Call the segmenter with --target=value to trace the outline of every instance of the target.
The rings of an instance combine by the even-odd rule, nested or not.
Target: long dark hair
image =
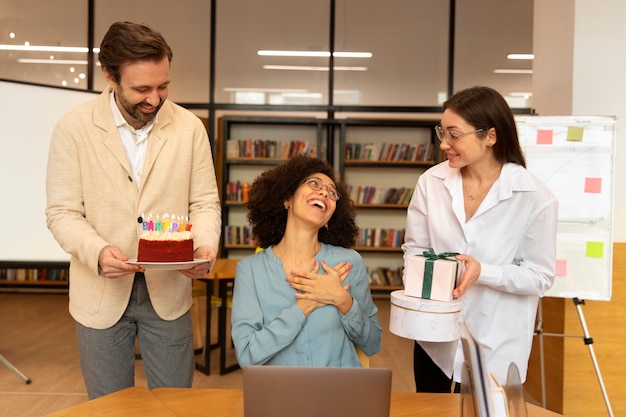
[[[448,99],[443,105],[444,109],[452,110],[477,129],[488,128],[496,128],[497,140],[493,147],[495,157],[500,163],[511,162],[527,167],[519,141],[517,129],[512,111],[502,95],[492,88],[480,86],[475,86],[458,92]]]

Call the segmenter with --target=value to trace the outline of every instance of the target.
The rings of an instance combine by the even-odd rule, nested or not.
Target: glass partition
[[[329,30],[330,2],[310,0],[229,0],[217,2],[215,98],[216,103],[282,105],[324,105],[328,103],[328,61],[329,41]]]
[[[337,0],[335,51],[340,52],[366,52],[372,55],[366,58],[335,58],[334,105],[412,106],[435,106],[439,104],[441,96],[446,93],[448,74],[449,2],[438,0],[417,0],[413,1],[397,0]]]
[[[201,0],[178,0],[174,3],[170,0],[132,1],[124,0],[101,0],[95,2],[95,16],[94,43],[98,46],[110,25],[117,21],[130,21],[144,23],[163,35],[173,52],[171,71],[172,82],[169,97],[173,102],[198,102],[203,103],[208,101],[209,89],[210,20],[210,2]],[[98,66],[94,79],[94,89],[103,90],[106,84]]]
[[[87,74],[88,4],[94,4],[94,46],[98,47],[105,32],[113,21],[124,20],[144,22],[163,34],[173,50],[171,100],[205,105],[210,102],[210,81],[213,74],[216,108],[245,104],[272,105],[329,105],[329,88],[333,87],[333,104],[348,106],[438,106],[447,97],[449,66],[449,26],[450,0],[282,0],[215,0],[215,74],[210,73],[211,43],[211,0],[163,0],[137,1],[117,0],[0,0],[0,78],[86,90],[91,75],[93,90],[100,91],[106,86],[96,59],[93,74]],[[456,0],[453,76],[453,91],[479,84],[493,87],[502,93],[513,107],[531,107],[532,60],[513,60],[506,58],[509,53],[532,53],[533,0],[506,1],[492,0]],[[328,72],[331,29],[331,6],[335,4],[334,47],[335,51],[333,79]],[[345,53],[365,53],[354,56]]]
[[[454,73],[454,83],[455,91],[476,85],[486,85],[499,91],[507,100],[512,107],[522,108],[531,106],[532,94],[532,59],[509,59],[508,54],[531,54],[533,43],[533,0],[504,1],[498,0],[483,0],[479,1],[456,1],[456,29]]]
[[[85,89],[87,74],[87,2],[83,0],[57,0],[53,1],[31,0],[1,0],[0,5],[0,78],[63,87]]]

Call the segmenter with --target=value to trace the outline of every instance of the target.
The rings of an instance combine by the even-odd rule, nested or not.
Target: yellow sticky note
[[[604,256],[604,243],[602,242],[587,242],[586,249],[586,255],[587,257],[596,258],[603,258]]]
[[[584,127],[568,126],[566,140],[569,141],[582,141],[583,139]]]

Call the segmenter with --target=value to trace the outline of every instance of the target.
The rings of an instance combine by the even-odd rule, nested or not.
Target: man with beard
[[[172,51],[160,34],[143,25],[119,21],[110,27],[101,44],[99,58],[108,87],[95,99],[72,110],[61,119],[53,131],[49,154],[47,178],[47,225],[62,248],[71,255],[70,266],[69,310],[75,320],[81,367],[89,398],[93,399],[134,385],[135,338],[139,345],[149,387],[191,387],[194,373],[193,336],[190,314],[192,281],[206,274],[215,258],[221,230],[221,210],[211,150],[206,129],[195,115],[168,100]],[[138,241],[144,217],[165,213],[183,217],[193,224],[195,258],[203,258],[206,262],[177,271],[144,268],[125,262],[137,256]]]

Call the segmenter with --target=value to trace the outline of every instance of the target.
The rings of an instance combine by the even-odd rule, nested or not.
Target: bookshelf
[[[420,173],[440,161],[438,143],[433,129],[438,122],[434,120],[332,119],[224,116],[219,119],[218,159],[217,164],[221,185],[223,236],[219,256],[227,258],[240,258],[253,253],[254,245],[247,221],[245,203],[246,187],[264,170],[287,159],[290,152],[277,153],[281,146],[289,150],[294,142],[309,142],[300,149],[314,150],[313,155],[331,161],[342,181],[351,188],[351,196],[357,210],[357,224],[362,230],[355,249],[360,252],[368,268],[372,291],[385,293],[401,288],[402,252],[406,214],[408,203]]]
[[[67,292],[69,281],[69,263],[65,262],[22,262],[16,261],[4,262],[0,261],[0,292]]]
[[[291,118],[224,116],[218,120],[219,137],[218,144],[219,161],[216,165],[220,176],[222,207],[222,220],[223,230],[220,249],[220,257],[231,258],[239,258],[252,254],[255,248],[246,217],[247,211],[245,205],[247,188],[259,174],[271,167],[281,163],[296,155],[316,156],[327,160],[328,141],[327,124],[324,119],[306,118]]]
[[[342,179],[348,186],[357,211],[357,224],[361,231],[356,248],[363,257],[369,272],[372,291],[387,292],[402,288],[402,274],[403,262],[401,246],[403,242],[407,208],[419,175],[430,167],[439,162],[440,156],[434,128],[439,121],[433,120],[422,120],[346,119],[338,122],[338,148],[342,151],[338,160],[339,172]]]

